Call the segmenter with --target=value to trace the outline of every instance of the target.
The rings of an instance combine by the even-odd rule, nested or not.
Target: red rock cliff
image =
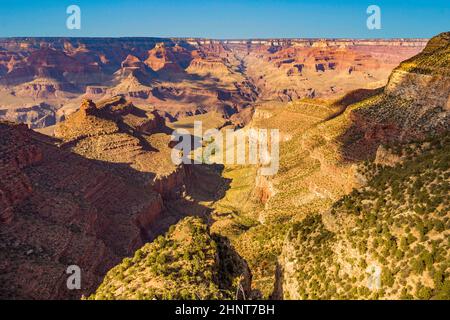
[[[78,298],[93,291],[100,282],[104,274],[124,257],[129,256],[147,240],[147,231],[164,210],[161,196],[149,188],[145,188],[130,176],[112,174],[117,168],[106,162],[87,159],[69,151],[56,147],[49,138],[22,127],[6,123],[0,123],[0,176],[0,284],[0,297],[4,299],[15,298],[37,299]],[[67,278],[66,270],[68,265],[79,265],[82,273],[82,290],[67,290],[66,282]]]

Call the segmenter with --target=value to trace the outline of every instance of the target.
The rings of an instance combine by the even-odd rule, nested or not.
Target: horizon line
[[[366,37],[272,37],[238,38],[225,38],[193,37],[185,36],[181,37],[173,36],[0,36],[0,40],[7,39],[171,39],[194,40],[202,40],[225,41],[236,41],[265,40],[428,40],[433,37],[374,37],[370,38]]]

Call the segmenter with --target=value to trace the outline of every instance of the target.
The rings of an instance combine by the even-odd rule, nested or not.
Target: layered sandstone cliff
[[[362,183],[329,206],[316,211],[295,223],[286,235],[278,264],[274,294],[280,298],[291,299],[449,299],[448,290],[450,283],[448,278],[449,244],[446,240],[449,230],[448,220],[449,204],[448,188],[449,162],[449,112],[445,105],[450,94],[448,84],[450,55],[449,50],[450,38],[447,32],[432,38],[422,53],[402,63],[394,70],[384,91],[349,107],[344,113],[331,120],[330,124],[339,120],[346,123],[346,130],[338,140],[345,160],[350,163],[358,163],[358,178]]]
[[[321,99],[304,99],[287,103],[273,101],[256,104],[251,126],[265,128],[278,128],[280,132],[280,166],[276,175],[266,179],[257,176],[256,169],[227,166],[225,176],[234,179],[224,198],[215,204],[214,223],[212,228],[230,237],[237,250],[247,261],[252,271],[254,285],[264,297],[291,299],[401,298],[445,297],[445,291],[448,286],[448,273],[432,272],[444,268],[448,260],[448,245],[445,241],[448,225],[444,223],[448,214],[448,196],[446,192],[448,173],[448,112],[438,107],[448,96],[447,86],[431,81],[420,90],[430,93],[430,105],[413,97],[395,96],[389,88],[356,90],[333,102],[328,102]],[[441,78],[446,71],[444,67],[448,60],[438,44],[424,50],[429,53],[423,63],[407,72],[425,74],[424,70],[432,60]],[[372,290],[373,269],[378,270],[383,288]],[[430,262],[428,249],[435,241],[438,259]],[[429,135],[435,136],[431,141],[405,145],[407,141],[429,139]],[[429,272],[421,273],[424,260],[428,260]],[[382,144],[397,145],[392,148],[382,148]],[[408,61],[416,64],[421,55]],[[391,150],[405,150],[401,156]],[[402,92],[415,89],[405,85]],[[420,81],[409,84],[420,87]],[[435,221],[439,228],[430,227]],[[426,111],[420,114],[419,106]]]
[[[88,293],[97,285],[107,271],[123,257],[131,254],[147,240],[147,231],[150,225],[161,215],[163,208],[161,196],[152,190],[143,188],[134,181],[113,174],[114,169],[109,163],[90,160],[57,147],[46,137],[21,126],[3,123],[0,126],[2,145],[0,156],[2,167],[2,181],[0,185],[1,262],[0,267],[1,297],[7,299],[42,299],[75,298]],[[68,290],[66,283],[67,275],[66,270],[71,264],[81,267],[82,285],[81,290]]]
[[[173,165],[170,159],[170,135],[163,118],[153,112],[146,113],[127,101],[121,95],[98,103],[87,100],[82,103],[79,110],[58,125],[55,131],[58,140],[36,133],[25,126],[6,123],[0,123],[0,165],[2,169],[0,187],[0,243],[1,247],[0,258],[0,297],[8,299],[13,298],[43,299],[74,298],[89,294],[97,287],[105,273],[123,258],[132,255],[137,249],[156,236],[155,230],[164,227],[160,221],[167,215],[164,200],[181,198],[190,171],[186,167]],[[68,290],[66,283],[67,277],[66,270],[71,264],[81,267],[82,284],[80,290]]]
[[[264,99],[278,99],[282,101],[291,101],[306,97],[313,98],[333,98],[359,88],[373,89],[385,85],[390,72],[402,61],[420,52],[425,45],[424,41],[413,42],[391,41],[343,41],[321,40],[311,41],[296,41],[271,41],[263,42],[257,41],[245,44],[237,42],[228,44],[242,61],[246,74],[259,89],[260,97]]]
[[[450,97],[450,56],[449,33],[444,33],[432,38],[424,51],[417,55],[401,63],[392,73],[383,93],[370,100],[364,101],[360,104],[364,107],[355,110],[352,114],[354,125],[345,136],[344,141],[348,141],[357,134],[363,135],[363,139],[348,143],[350,153],[365,145],[373,156],[379,144],[398,141],[405,142],[416,140],[422,140],[427,137],[448,132],[450,124],[450,110],[448,106]]]
[[[311,39],[235,41],[226,40],[133,38],[104,39],[88,38],[10,38],[0,40],[0,118],[24,122],[35,128],[50,126],[64,119],[58,115],[78,105],[83,98],[101,100],[121,93],[137,105],[145,106],[152,105],[171,121],[204,111],[217,111],[227,118],[239,112],[259,98],[266,99],[294,100],[305,97],[319,97],[338,96],[362,86],[373,87],[384,85],[390,72],[400,61],[410,57],[422,49],[424,41],[419,39],[377,40],[315,40]]]
[[[170,129],[166,127],[164,119],[155,112],[148,113],[127,102],[121,95],[102,102],[97,105],[90,100],[85,100],[78,111],[68,117],[66,121],[59,124],[55,129],[55,136],[64,140],[64,146],[85,157],[117,164],[127,163],[132,170],[132,174],[139,180],[148,185],[164,197],[174,196],[182,191],[186,179],[187,169],[182,165],[174,165],[171,160],[170,135]]]

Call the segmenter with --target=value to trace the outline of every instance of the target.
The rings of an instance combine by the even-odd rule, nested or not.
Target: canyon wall
[[[448,274],[444,271],[436,276],[435,270],[447,270],[449,246],[447,239],[449,203],[447,186],[449,145],[450,113],[446,105],[449,95],[450,33],[446,32],[434,37],[421,53],[403,62],[394,70],[384,91],[351,105],[344,113],[329,121],[328,129],[338,121],[346,124],[337,141],[341,146],[341,151],[347,163],[356,163],[360,185],[355,185],[352,191],[339,197],[332,205],[316,211],[297,222],[287,232],[278,262],[274,293],[278,298],[295,299],[448,299]],[[421,263],[426,260],[428,264],[423,268]]]
[[[348,91],[362,87],[374,88],[384,85],[390,72],[401,61],[419,52],[425,45],[424,39],[365,40],[340,39],[232,40],[133,38],[9,38],[0,40],[0,119],[27,123],[33,128],[42,128],[54,125],[76,110],[83,98],[98,100],[121,94],[137,105],[148,110],[156,110],[170,121],[196,114],[215,111],[228,118],[240,112],[259,99],[276,99],[287,101],[308,97],[338,97]]]
[[[92,293],[108,270],[155,237],[152,228],[166,214],[165,199],[176,199],[181,196],[186,182],[189,178],[189,168],[171,165],[169,141],[164,120],[159,115],[151,113],[147,115],[119,96],[97,105],[91,101],[85,101],[76,112],[58,126],[56,133],[61,140],[48,137],[31,130],[25,126],[4,122],[0,122],[0,165],[1,169],[0,196],[0,246],[0,297],[6,299],[60,299],[75,298]],[[65,271],[71,264],[81,267],[82,290],[68,290],[66,283],[68,276]]]

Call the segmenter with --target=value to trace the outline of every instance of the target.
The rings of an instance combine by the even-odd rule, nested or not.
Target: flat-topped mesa
[[[113,121],[104,117],[103,114],[91,100],[84,100],[82,103],[78,111],[68,116],[64,122],[60,122],[55,128],[55,136],[67,142],[72,141],[76,139],[80,139],[84,137],[115,133],[119,131],[117,124]]]
[[[181,65],[176,62],[187,60],[184,56],[187,55],[182,48],[177,46],[176,48],[172,47],[166,47],[164,43],[159,43],[152,49],[148,51],[148,57],[145,62],[151,69],[157,72],[171,71],[174,72],[182,72],[183,70]]]
[[[337,47],[357,45],[358,46],[401,46],[405,47],[412,46],[425,46],[427,39],[420,38],[414,39],[410,38],[402,39],[403,38],[395,39],[328,39],[306,38],[304,39],[261,39],[239,40],[221,40],[211,41],[205,40],[189,41],[190,44],[204,45],[212,43],[217,44],[235,45],[252,46],[261,46],[286,47],[290,46],[297,47]]]
[[[183,165],[174,165],[171,159],[170,130],[165,124],[165,120],[155,111],[147,112],[138,108],[121,96],[117,96],[110,99],[101,101],[96,104],[89,100],[83,102],[80,110],[69,116],[66,121],[59,123],[55,129],[55,136],[64,140],[64,146],[84,157],[121,165],[115,168],[116,173],[120,175],[130,175],[143,186],[149,186],[166,198],[178,197],[182,193],[188,173]],[[125,165],[128,169],[123,171],[120,167]]]
[[[205,74],[209,74],[215,76],[225,76],[231,74],[227,67],[224,63],[222,59],[218,58],[206,58],[198,57],[193,59],[187,69],[188,72],[202,75]]]

